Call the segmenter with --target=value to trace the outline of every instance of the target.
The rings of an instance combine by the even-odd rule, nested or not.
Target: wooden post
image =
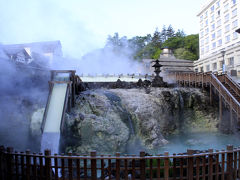
[[[50,180],[51,178],[51,158],[49,157],[51,154],[51,150],[46,149],[44,152],[45,160],[45,166],[46,176],[46,180]]]
[[[221,129],[223,121],[222,120],[222,97],[219,91],[219,120],[220,124],[219,122],[220,126],[219,125],[220,128]]]
[[[141,157],[140,162],[140,180],[145,180],[146,179],[145,164],[145,153],[146,152],[142,151],[140,153],[140,159]]]
[[[227,148],[227,180],[233,180],[233,147],[232,145],[228,145]]]
[[[194,151],[189,149],[188,148],[187,153],[190,157],[188,157],[187,164],[187,171],[188,179],[191,180],[193,179],[193,157],[190,156],[193,155]]]
[[[215,157],[216,161],[215,159],[216,163],[215,168],[216,176],[215,177],[217,178],[214,178],[218,180],[219,178],[219,154],[216,154]],[[220,150],[216,150],[216,153],[220,152],[218,151]]]
[[[224,180],[225,178],[225,152],[224,151],[226,150],[222,150],[223,152],[221,155],[222,162],[221,163],[221,180]]]
[[[4,178],[4,171],[3,173],[4,162],[3,158],[4,152],[4,146],[0,146],[0,180],[3,180]]]
[[[117,157],[116,162],[116,180],[120,180],[120,161],[119,156],[120,158],[120,154],[118,151],[116,154],[116,159]]]
[[[68,170],[69,178],[68,176],[69,180],[73,180],[73,169],[72,156],[71,158],[72,154],[70,151],[68,154],[69,158],[68,156]]]
[[[231,97],[230,99],[230,104],[229,108],[230,114],[230,132],[234,132],[234,128],[233,115],[232,101]]]
[[[132,159],[132,180],[135,180],[135,173],[136,175],[135,170],[136,172],[135,165],[135,159]]]
[[[92,151],[91,153],[90,151],[91,161],[91,178],[92,180],[96,180],[97,178],[97,172],[96,159],[93,158],[96,157],[96,151]],[[108,165],[111,166],[111,165],[112,164]]]
[[[168,180],[169,178],[169,157],[168,159],[169,153],[168,152],[164,152],[164,157],[165,155],[164,162],[164,180]]]
[[[30,180],[30,169],[31,163],[30,154],[30,150],[26,150],[26,179],[29,180]]]
[[[210,105],[212,105],[213,98],[212,95],[213,97],[212,92],[212,85],[210,81]]]
[[[61,160],[61,169],[62,179],[65,180],[65,162],[63,157]],[[61,155],[64,156],[63,152]]]
[[[13,179],[13,157],[12,152],[13,154],[13,148],[11,147],[7,147],[7,160],[6,158],[7,164],[7,180],[9,180]]]
[[[209,149],[208,152],[209,152],[208,163],[208,180],[213,180],[213,157],[212,152],[213,154],[213,149]]]
[[[33,179],[37,179],[37,160],[36,153],[33,153]]]
[[[176,159],[177,158],[173,157],[173,175],[172,175],[174,180],[176,180],[177,172],[177,170],[176,165],[177,167]],[[173,155],[174,156],[176,156],[175,152]]]

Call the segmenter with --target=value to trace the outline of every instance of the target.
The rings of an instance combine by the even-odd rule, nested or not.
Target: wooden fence
[[[227,146],[226,150],[216,151],[210,149],[206,151],[200,151],[188,150],[187,153],[169,155],[168,151],[159,155],[151,156],[141,151],[139,155],[120,155],[120,153],[116,153],[116,155],[97,155],[96,151],[91,152],[90,155],[78,156],[70,153],[67,155],[51,155],[50,150],[45,150],[44,154],[40,153],[38,154],[32,153],[28,150],[25,152],[17,152],[13,151],[13,148],[5,148],[1,145],[0,150],[0,180],[24,179],[29,180],[33,179],[56,180],[94,179],[138,179],[142,180],[147,179],[160,179],[169,180],[173,179],[206,180],[235,180],[240,177],[240,148],[233,148],[233,146]]]

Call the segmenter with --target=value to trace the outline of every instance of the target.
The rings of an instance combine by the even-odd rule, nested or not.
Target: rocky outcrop
[[[162,146],[167,143],[165,136],[183,131],[203,131],[216,130],[217,124],[216,109],[209,106],[209,101],[208,97],[197,89],[185,88],[155,88],[141,89],[103,89],[84,91],[77,99],[76,106],[72,112],[66,116],[66,137],[71,137],[72,143],[68,143],[67,150],[71,150],[75,152],[86,153],[94,149],[101,153],[112,153],[117,151],[124,152],[130,140],[135,139],[131,137],[138,137],[144,147],[151,148]]]

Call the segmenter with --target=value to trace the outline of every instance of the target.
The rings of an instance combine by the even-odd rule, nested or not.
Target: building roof
[[[14,44],[2,45],[3,50],[8,54],[14,54],[19,52],[23,50],[21,49],[25,49],[27,52],[29,47],[30,48],[32,52],[33,51],[41,53],[53,53],[57,50],[61,49],[61,42],[59,41],[48,41],[44,42],[36,42],[30,43],[18,44]]]

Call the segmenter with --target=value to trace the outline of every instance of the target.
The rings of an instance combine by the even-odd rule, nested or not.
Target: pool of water
[[[240,146],[240,135],[238,134],[223,134],[219,132],[195,132],[191,133],[185,134],[172,135],[166,138],[169,142],[168,144],[162,147],[160,147],[152,151],[154,154],[161,153],[167,151],[171,154],[176,153],[182,153],[187,151],[187,149],[202,150],[206,150],[210,149],[219,150],[226,149],[226,146],[230,144],[236,147]]]

